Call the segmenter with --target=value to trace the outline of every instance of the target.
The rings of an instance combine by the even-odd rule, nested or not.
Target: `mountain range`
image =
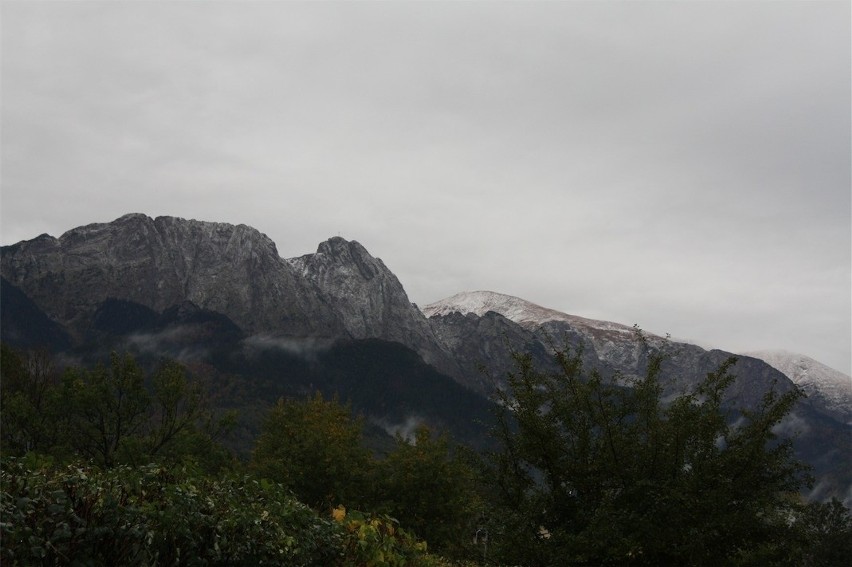
[[[113,350],[127,350],[150,362],[164,356],[178,359],[205,376],[226,407],[257,408],[283,395],[300,395],[316,389],[346,398],[378,430],[405,434],[415,423],[426,422],[448,430],[461,441],[481,448],[487,446],[487,431],[495,390],[504,386],[516,352],[529,352],[540,369],[552,368],[552,349],[566,346],[582,353],[584,367],[627,378],[642,374],[651,350],[668,354],[660,377],[668,395],[686,391],[733,354],[677,342],[616,323],[591,320],[542,307],[518,298],[487,291],[463,292],[420,309],[410,301],[400,281],[387,266],[357,242],[335,237],[319,244],[316,253],[283,259],[269,237],[248,226],[131,214],[114,221],[75,228],[56,238],[46,234],[0,249],[0,340],[15,346],[47,348],[71,362],[92,363]],[[740,354],[728,403],[742,407],[754,406],[769,387],[784,391],[800,385],[807,393],[778,432],[796,434],[797,455],[813,465],[818,481],[812,496],[818,498],[834,495],[852,501],[850,378],[799,355]],[[243,441],[257,432],[257,410],[243,421]]]

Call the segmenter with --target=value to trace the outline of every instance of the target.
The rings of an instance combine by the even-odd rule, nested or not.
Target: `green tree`
[[[304,502],[319,509],[326,509],[341,504],[350,507],[362,507],[369,501],[367,476],[371,465],[371,456],[362,444],[363,420],[353,418],[349,408],[340,404],[337,399],[326,400],[319,393],[307,400],[279,400],[267,416],[253,451],[251,467],[258,475],[287,486]]]
[[[377,467],[378,477],[376,483],[382,491],[379,499],[385,512],[399,519],[403,525],[428,542],[431,548],[455,555],[461,555],[481,506],[476,486],[477,480],[475,471],[465,458],[463,449],[452,450],[446,433],[435,438],[427,427],[421,426],[415,432],[415,438],[410,442],[398,435],[395,448]]]
[[[164,360],[150,378],[151,403],[148,422],[144,435],[139,439],[140,451],[150,459],[156,459],[168,462],[192,461],[202,466],[205,470],[214,471],[228,465],[231,459],[227,452],[217,441],[232,430],[236,423],[236,413],[232,411],[219,414],[214,411],[201,383],[193,379],[186,367],[174,361]]]
[[[130,444],[132,449],[139,449],[133,439],[142,432],[146,423],[150,398],[146,390],[144,374],[130,354],[119,355],[113,352],[109,369],[101,363],[91,370],[69,367],[63,378],[63,397],[68,403],[64,419],[71,446],[81,455],[109,468],[116,463],[117,454]],[[132,454],[133,450],[124,452]]]
[[[802,540],[803,553],[799,564],[808,567],[830,567],[847,563],[852,555],[852,514],[837,498],[827,502],[814,502],[805,507],[795,523],[795,527],[799,530]]]
[[[0,438],[4,455],[19,456],[31,451],[49,452],[58,442],[59,431],[54,418],[61,403],[57,390],[59,376],[54,367],[49,354],[44,351],[33,351],[20,353],[3,343],[0,347],[0,384],[2,384],[2,396],[0,396]]]
[[[797,389],[767,392],[758,407],[735,413],[723,406],[724,393],[735,378],[730,372],[736,360],[730,359],[708,376],[691,392],[664,403],[659,374],[665,357],[652,353],[645,377],[629,382],[619,375],[606,379],[597,372],[583,372],[580,354],[561,349],[554,354],[560,371],[554,374],[536,371],[529,356],[517,354],[517,370],[509,375],[509,390],[500,393],[498,436],[504,447],[495,460],[503,520],[498,543],[506,560],[545,565],[584,564],[717,565],[785,563],[783,540],[789,536],[789,520],[797,506],[796,491],[809,481],[804,466],[792,459],[790,440],[776,439],[773,430],[803,394]]]
[[[3,394],[0,398],[4,455],[21,456],[32,451],[64,461],[79,455],[107,468],[119,463],[137,465],[156,460],[170,462],[192,460],[211,471],[226,465],[230,459],[217,440],[233,422],[234,415],[216,416],[199,382],[193,381],[185,368],[174,361],[164,360],[151,376],[147,376],[130,355],[112,354],[109,368],[100,364],[93,368],[68,367],[62,377],[54,370],[51,357],[45,352],[17,352],[3,344],[1,360]]]

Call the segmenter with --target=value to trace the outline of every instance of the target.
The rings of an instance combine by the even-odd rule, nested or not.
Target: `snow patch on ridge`
[[[831,368],[807,356],[780,350],[765,350],[742,353],[744,355],[760,359],[781,372],[802,388],[809,397],[822,398],[829,409],[841,414],[847,423],[852,423],[852,377]]]
[[[631,327],[617,323],[589,319],[553,310],[513,296],[489,291],[463,292],[425,306],[421,309],[426,317],[443,316],[456,312],[464,315],[472,313],[480,317],[491,310],[528,329],[535,329],[550,321],[563,321],[577,327],[632,335],[636,331]]]

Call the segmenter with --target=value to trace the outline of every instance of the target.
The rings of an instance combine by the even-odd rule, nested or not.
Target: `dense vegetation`
[[[577,353],[556,352],[559,373],[540,373],[522,353],[502,395],[492,454],[478,454],[423,426],[380,452],[364,443],[365,421],[335,397],[283,398],[266,412],[249,459],[236,459],[219,443],[234,425],[234,416],[213,406],[202,382],[179,363],[163,361],[147,373],[128,355],[113,355],[108,364],[87,368],[71,366],[59,374],[45,354],[17,352],[3,345],[0,359],[2,468],[0,523],[3,564],[195,565],[446,565],[452,561],[531,565],[836,565],[852,552],[852,518],[838,502],[805,504],[797,493],[809,480],[806,469],[791,457],[789,441],[773,434],[801,393],[767,391],[761,406],[735,413],[721,404],[735,361],[729,361],[692,391],[664,401],[658,375],[665,358],[653,354],[644,379],[632,381],[584,372]]]
[[[736,359],[730,359],[691,391],[663,404],[663,386],[658,379],[663,357],[652,357],[645,377],[637,380],[606,379],[596,372],[584,376],[580,356],[560,351],[556,355],[561,371],[557,374],[544,374],[532,367],[529,357],[520,356],[518,370],[510,376],[511,395],[503,392],[500,436],[506,449],[497,456],[500,500],[504,503],[503,516],[507,521],[500,539],[512,561],[541,565],[573,564],[734,565],[803,564],[804,557],[793,560],[802,550],[796,539],[794,519],[804,512],[797,490],[810,481],[805,467],[792,458],[791,441],[776,439],[773,431],[802,394],[795,389],[782,393],[767,391],[759,408],[734,412],[723,407],[724,394],[735,378],[729,372]]]

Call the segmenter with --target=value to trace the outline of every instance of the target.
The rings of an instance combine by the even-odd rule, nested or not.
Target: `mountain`
[[[810,399],[819,401],[824,407],[839,419],[848,424],[852,424],[852,377],[842,373],[806,356],[781,350],[749,352],[745,354],[762,360],[783,373],[802,388]]]
[[[411,304],[398,280],[379,259],[373,258],[360,244],[335,237],[319,245],[317,253],[288,260],[280,257],[273,241],[252,227],[166,217],[153,219],[141,214],[128,214],[110,223],[94,224],[70,230],[58,238],[46,235],[3,248],[0,263],[4,279],[21,291],[53,321],[70,334],[75,342],[83,341],[91,329],[94,316],[103,303],[112,300],[129,301],[157,312],[187,301],[203,309],[225,314],[248,335],[266,333],[278,336],[330,338],[377,338],[405,343],[438,368],[452,372],[456,368],[439,347],[424,316]]]
[[[553,348],[566,346],[582,353],[584,368],[598,371],[605,376],[621,376],[626,380],[641,376],[647,366],[649,350],[667,354],[659,376],[665,395],[675,395],[689,390],[734,354],[718,350],[707,350],[691,344],[680,343],[616,323],[586,319],[543,307],[522,299],[489,291],[463,292],[422,308],[446,346],[463,363],[471,358],[482,360],[491,380],[467,381],[468,386],[486,395],[494,388],[504,386],[502,378],[510,364],[513,351],[531,353],[537,367],[548,370]],[[839,412],[833,398],[812,395],[800,402],[777,428],[778,433],[792,436],[797,457],[812,465],[817,483],[811,494],[814,499],[837,496],[852,505],[852,432],[845,413]],[[737,377],[726,393],[726,405],[731,408],[746,409],[756,406],[769,389],[784,393],[796,386],[783,370],[769,365],[758,357],[740,355],[732,372]],[[810,363],[809,369],[818,368]]]
[[[713,371],[732,354],[717,350],[706,350],[694,345],[679,343],[618,323],[594,320],[567,314],[515,297],[489,291],[463,292],[426,306],[422,309],[451,349],[453,343],[446,337],[459,336],[470,344],[493,343],[498,337],[492,333],[478,333],[470,327],[497,315],[507,320],[499,334],[514,337],[509,342],[502,341],[503,350],[496,344],[487,355],[494,357],[493,351],[501,352],[496,357],[502,361],[507,358],[507,349],[528,351],[533,344],[542,356],[536,357],[540,366],[546,365],[554,347],[568,346],[583,353],[584,365],[608,375],[618,372],[628,379],[641,376],[648,361],[648,348],[665,351],[669,356],[662,370],[661,381],[671,393],[682,391],[697,383],[709,372]],[[735,370],[740,377],[730,390],[729,395],[747,405],[758,403],[763,392],[777,381],[782,391],[794,387],[788,379],[768,365],[754,358],[742,357]],[[453,327],[464,328],[463,332],[453,331]]]
[[[61,325],[52,320],[22,291],[4,278],[0,278],[0,331],[5,342],[24,348],[35,348],[42,347],[52,351],[60,351],[70,347],[71,342],[69,337]]]
[[[86,365],[102,359],[112,350],[128,350],[150,365],[163,355],[182,361],[205,378],[224,406],[246,409],[241,437],[246,445],[257,431],[260,410],[280,396],[301,395],[317,390],[343,396],[377,428],[398,432],[419,421],[446,428],[465,442],[483,447],[493,396],[513,367],[515,353],[530,353],[539,369],[553,369],[552,349],[566,346],[581,353],[585,367],[626,381],[644,374],[651,353],[659,350],[668,354],[659,377],[668,395],[687,391],[732,354],[671,341],[621,324],[569,315],[511,296],[485,291],[461,293],[419,309],[411,303],[400,281],[385,264],[357,242],[335,237],[319,244],[315,253],[283,259],[269,237],[248,226],[131,214],[114,221],[75,228],[57,238],[45,235],[0,249],[2,284],[0,340],[27,348],[41,346]],[[781,429],[801,433],[796,442],[798,454],[813,464],[822,484],[820,494],[852,494],[849,413],[838,413],[837,396],[813,395],[799,404]],[[741,356],[734,369],[737,379],[727,393],[730,407],[754,407],[769,388],[787,392],[799,378],[754,356]],[[807,377],[816,377],[816,364],[808,363]]]
[[[107,224],[93,224],[70,230],[57,239],[47,235],[2,248],[2,276],[22,290],[55,321],[67,328],[78,341],[91,324],[90,318],[99,305],[108,299],[129,300],[159,312],[187,300],[201,307],[226,314],[249,333],[272,329],[296,335],[334,336],[345,331],[341,319],[312,286],[278,255],[275,245],[269,238],[250,227],[164,217],[155,219],[139,214],[129,214]]]
[[[457,312],[465,314],[472,313],[481,317],[491,310],[528,329],[536,329],[549,322],[561,321],[583,329],[592,335],[618,334],[633,335],[635,331],[632,327],[610,322],[593,320],[556,311],[513,296],[487,291],[462,292],[424,307],[423,312],[429,317]]]

